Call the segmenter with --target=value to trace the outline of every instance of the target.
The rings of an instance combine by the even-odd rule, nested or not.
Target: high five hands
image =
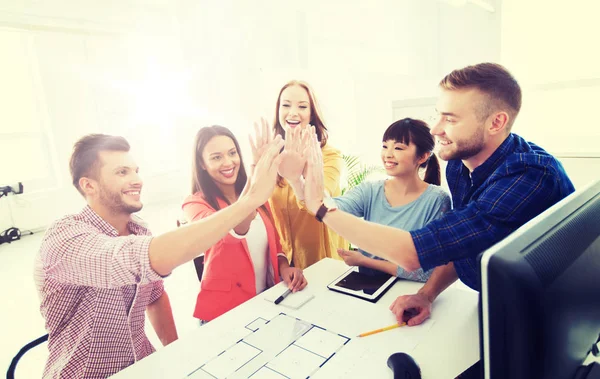
[[[323,161],[321,149],[314,126],[310,125],[304,127],[286,128],[285,144],[279,134],[273,138],[271,128],[265,119],[261,118],[260,122],[254,122],[255,135],[254,139],[250,136],[250,143],[252,150],[252,157],[253,161],[247,183],[243,194],[248,192],[258,178],[257,171],[260,162],[264,157],[272,164],[267,168],[265,163],[259,178],[271,178],[269,169],[276,167],[276,173],[283,177],[296,189],[301,189],[306,199],[306,204],[309,211],[315,213],[322,201],[324,192],[323,175]],[[274,146],[278,146],[280,150],[273,157]],[[271,154],[266,157],[269,150]],[[298,185],[300,181],[305,182]],[[284,146],[283,151],[280,149]]]
[[[304,150],[304,154],[307,160],[306,165],[306,174],[304,184],[304,189],[305,203],[308,210],[314,214],[316,213],[323,201],[325,188],[324,185],[323,158],[320,143],[315,132],[314,125],[310,129],[308,140]]]
[[[251,139],[254,163],[259,162],[254,169],[252,180],[261,180],[265,177],[265,182],[270,181],[264,186],[256,189],[256,191],[270,186],[271,193],[278,173],[289,181],[297,180],[304,174],[304,189],[305,203],[308,210],[315,214],[323,201],[324,193],[323,159],[320,144],[317,137],[314,126],[310,126],[286,131],[286,138],[284,151],[280,154],[283,143],[280,136],[272,138],[267,122],[263,119],[261,129],[255,122],[255,128],[257,136],[255,144]],[[432,301],[420,294],[399,296],[391,305],[390,309],[399,322],[405,322],[410,326],[419,325],[429,318],[432,310]],[[360,265],[360,254],[355,252],[339,251],[344,260],[351,265]],[[290,275],[286,283],[295,287],[298,283],[302,288],[305,284],[300,276]]]
[[[282,154],[282,160],[279,166],[278,174],[291,183],[295,183],[302,178],[301,177],[305,171],[306,165],[306,160],[305,149],[311,136],[310,132],[315,129],[310,125],[304,127],[286,128],[286,141],[284,150]]]
[[[265,119],[261,119],[261,125],[254,124],[256,136],[254,140],[250,136],[250,143],[252,150],[253,159],[247,181],[246,185],[241,195],[256,199],[259,206],[265,203],[272,194],[276,183],[278,168],[282,159],[280,152],[284,145],[284,141],[280,135],[273,138],[268,124]]]

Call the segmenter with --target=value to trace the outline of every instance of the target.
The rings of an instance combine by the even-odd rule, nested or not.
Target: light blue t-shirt
[[[339,209],[372,222],[402,229],[408,231],[419,229],[440,216],[451,208],[451,198],[445,190],[438,186],[430,184],[426,190],[414,201],[403,206],[392,207],[387,200],[384,189],[385,180],[370,182],[364,182],[344,195],[334,199]],[[396,277],[423,282],[427,281],[433,269],[425,272],[420,268],[412,272],[409,272],[398,266]],[[368,257],[376,259],[383,259],[369,253],[359,249],[362,254]]]

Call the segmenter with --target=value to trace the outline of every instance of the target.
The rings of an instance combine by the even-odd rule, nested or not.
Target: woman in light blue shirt
[[[381,157],[388,179],[374,182],[364,182],[344,195],[334,199],[339,209],[373,222],[403,229],[408,231],[421,228],[451,208],[451,200],[447,192],[440,187],[440,169],[438,160],[432,151],[435,145],[435,141],[427,124],[423,121],[405,118],[390,125],[383,135]],[[362,250],[352,251],[337,249],[340,255],[348,265],[361,267],[359,271],[374,274],[381,271],[401,278],[423,282],[427,281],[432,271],[424,272],[421,268],[412,272],[408,272],[398,266]],[[418,173],[424,167],[425,171],[423,180]]]

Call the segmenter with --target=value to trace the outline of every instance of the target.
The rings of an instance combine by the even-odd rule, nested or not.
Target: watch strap
[[[323,202],[317,211],[317,212],[315,216],[316,218],[319,222],[323,222],[323,218],[328,211],[328,209],[327,207]]]

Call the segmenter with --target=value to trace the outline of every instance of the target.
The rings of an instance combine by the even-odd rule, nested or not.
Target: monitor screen
[[[552,379],[573,378],[576,370],[584,361],[594,344],[598,342],[600,330],[600,180],[572,194],[546,211],[482,254],[481,263],[480,327],[482,362],[486,379],[533,379],[537,378]]]

